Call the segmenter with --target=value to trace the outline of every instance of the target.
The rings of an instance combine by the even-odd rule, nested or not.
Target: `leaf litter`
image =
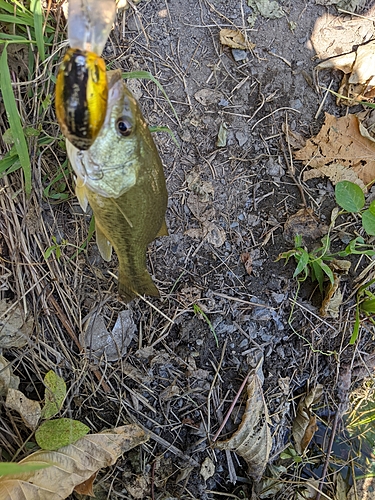
[[[318,384],[304,396],[301,399],[298,404],[296,416],[292,428],[292,432],[295,444],[296,451],[301,455],[305,452],[317,429],[316,420],[316,416],[312,410],[313,405],[317,403],[322,396],[323,390],[322,384]]]
[[[247,400],[244,415],[240,425],[236,432],[228,440],[215,442],[214,445],[217,449],[234,451],[244,459],[248,466],[248,473],[255,481],[259,481],[267,465],[272,444],[272,439],[270,429],[270,420],[267,405],[265,401],[262,387],[264,379],[262,369],[263,357],[259,357],[257,367],[250,376],[247,383]]]
[[[347,180],[356,183],[363,189],[375,179],[375,143],[360,133],[358,116],[351,114],[338,118],[325,112],[325,121],[319,133],[307,142],[303,148],[295,152],[295,158],[302,161],[314,170],[307,172],[304,176],[304,180],[325,175],[335,184],[343,180]]]
[[[50,466],[45,469],[27,473],[0,477],[0,498],[12,498],[16,499],[27,498],[27,500],[62,500],[72,493],[75,487],[90,479],[100,469],[114,464],[121,455],[148,440],[148,436],[138,425],[133,424],[116,428],[97,434],[90,434],[80,439],[73,444],[63,447],[56,451],[48,451],[42,450],[35,452],[19,462],[19,464],[44,464]]]

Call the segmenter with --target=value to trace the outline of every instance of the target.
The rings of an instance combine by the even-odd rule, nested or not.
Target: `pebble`
[[[236,62],[242,61],[247,59],[248,55],[247,51],[239,49],[232,49],[232,53],[233,57]]]
[[[293,108],[298,110],[302,108],[303,106],[303,104],[301,100],[299,99],[295,99],[290,101],[290,106]]]
[[[240,147],[241,147],[247,142],[249,138],[247,134],[242,131],[239,131],[235,133],[235,136],[238,142]]]

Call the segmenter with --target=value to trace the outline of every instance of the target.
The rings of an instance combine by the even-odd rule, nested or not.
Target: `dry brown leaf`
[[[9,388],[6,399],[5,406],[10,409],[17,411],[20,415],[22,419],[26,426],[32,430],[36,430],[41,416],[41,407],[38,401],[31,400],[26,397],[21,391],[11,388]]]
[[[18,304],[11,304],[4,299],[0,301],[0,348],[22,347],[27,344],[30,335],[33,327],[33,318],[29,318],[25,321],[21,309]]]
[[[285,223],[283,237],[289,242],[294,243],[295,239],[295,236],[300,235],[304,243],[317,240],[327,233],[328,227],[321,223],[311,208],[303,208],[289,217]]]
[[[56,451],[48,451],[40,450],[32,454],[20,462],[21,464],[34,463],[50,465],[50,467],[28,473],[0,477],[0,498],[6,498],[10,500],[62,500],[68,497],[76,486],[89,479],[95,472],[104,467],[114,464],[123,453],[147,441],[149,437],[139,426],[134,424],[120,427],[97,434],[88,435],[71,445],[62,448]]]
[[[303,148],[306,144],[306,138],[297,132],[296,131],[292,131],[288,125],[284,122],[283,122],[282,126],[282,130],[284,133],[286,137],[286,139],[290,146],[294,149],[299,149]]]
[[[247,273],[247,274],[251,275],[252,271],[252,258],[249,252],[244,252],[240,255],[240,259],[244,266]]]
[[[316,68],[317,70],[324,69],[338,69],[345,73],[345,75],[339,89],[338,93],[349,99],[338,98],[338,104],[344,104],[350,106],[356,105],[360,101],[372,100],[375,96],[375,39],[358,46],[355,51],[337,56],[322,62]]]
[[[220,100],[224,98],[224,94],[223,94],[219,91],[211,89],[206,88],[202,89],[201,89],[194,94],[194,98],[201,104],[204,106],[208,106],[210,105],[217,104]]]
[[[361,187],[370,183],[375,179],[375,143],[369,139],[362,136],[359,129],[359,121],[356,115],[350,114],[339,119],[327,113],[325,115],[325,122],[317,136],[307,141],[306,146],[295,153],[296,159],[305,162],[311,167],[320,170],[331,179],[334,184],[342,180],[352,180],[351,178],[347,178],[345,174],[347,168],[354,172],[362,182],[362,185],[357,181]],[[342,171],[342,177],[338,179],[336,166],[338,165],[345,167]]]
[[[85,481],[75,487],[74,490],[76,493],[93,497],[95,497],[93,489],[93,484],[97,475],[97,472],[96,472]]]
[[[231,438],[225,441],[216,442],[214,446],[220,449],[234,451],[243,458],[247,462],[249,469],[249,475],[256,481],[260,480],[267,464],[271,448],[272,440],[269,425],[269,419],[268,410],[264,398],[261,381],[258,375],[255,374],[250,377],[247,387],[247,393],[248,397],[244,415],[241,423],[237,431],[233,434]]]
[[[255,44],[250,42],[246,40],[244,36],[241,32],[237,30],[227,29],[220,29],[220,41],[222,45],[230,46],[230,48],[244,50],[251,50],[255,48]]]
[[[295,449],[300,455],[303,454],[311,440],[317,429],[315,416],[312,412],[312,406],[321,398],[323,387],[321,384],[317,384],[317,386],[304,396],[300,401],[297,408],[297,414],[293,423],[292,432],[295,443]]]

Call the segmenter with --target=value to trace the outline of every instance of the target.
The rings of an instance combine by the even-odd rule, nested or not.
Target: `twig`
[[[318,118],[320,114],[324,104],[326,100],[332,85],[333,81],[333,79],[332,78],[327,89],[319,106],[315,116],[314,119],[316,119]]]
[[[220,371],[221,367],[224,357],[227,345],[228,340],[226,337],[222,351],[220,360],[216,370],[215,373],[207,398],[207,416],[208,420],[207,424],[207,428],[208,434],[210,431],[210,417],[211,413],[210,408],[210,403],[213,390]]]
[[[250,376],[254,371],[253,367],[247,375],[243,381],[226,415],[225,416],[223,421],[218,430],[214,436],[212,440],[213,444],[217,439],[227,422],[232,412],[234,407],[238,400]]]

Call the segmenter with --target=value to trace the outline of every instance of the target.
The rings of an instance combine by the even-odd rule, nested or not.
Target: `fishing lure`
[[[87,150],[95,140],[103,124],[106,112],[108,93],[106,70],[104,60],[95,53],[79,49],[71,48],[66,53],[58,71],[56,86],[56,115],[64,136],[76,147],[81,150]]]
[[[70,0],[68,11],[68,38],[71,48],[66,53],[59,69],[56,85],[56,115],[64,136],[75,146],[81,150],[87,150],[95,140],[103,124],[106,112],[108,92],[108,87],[104,60],[100,57],[114,21],[116,9],[116,4],[114,0]]]

